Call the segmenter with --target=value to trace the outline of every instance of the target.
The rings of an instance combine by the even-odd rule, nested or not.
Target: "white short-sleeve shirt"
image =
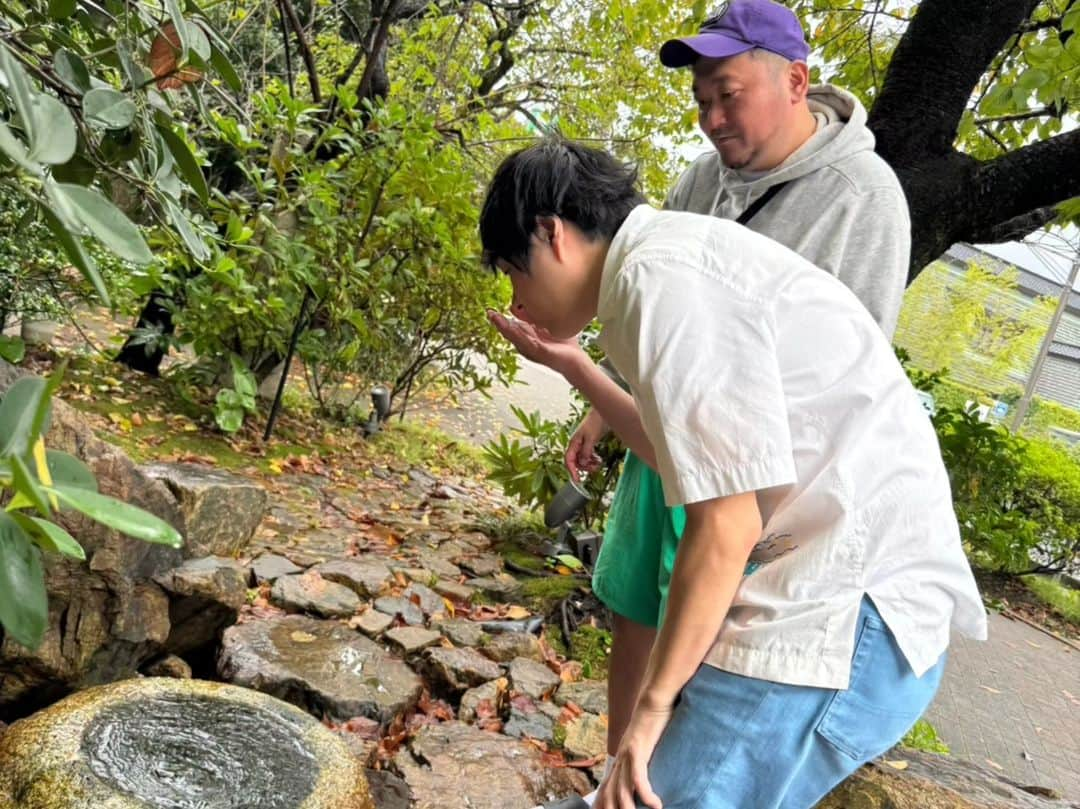
[[[947,475],[933,429],[887,340],[864,307],[843,284],[787,248],[734,222],[640,206],[632,212],[613,240],[604,266],[598,311],[601,346],[630,387],[654,449],[668,505],[686,504],[756,490],[764,529],[707,663],[739,674],[793,684],[845,689],[862,595],[870,595],[916,674],[922,675],[948,646],[950,624],[975,639],[986,637],[985,611],[961,546]]]

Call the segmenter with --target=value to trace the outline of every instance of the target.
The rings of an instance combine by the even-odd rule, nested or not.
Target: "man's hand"
[[[601,466],[602,460],[595,451],[595,447],[609,430],[600,415],[594,410],[590,409],[571,437],[564,456],[565,464],[573,480],[578,483],[582,472],[593,472]]]
[[[545,328],[537,327],[518,319],[511,319],[492,310],[488,310],[488,319],[495,327],[517,350],[525,358],[548,367],[564,376],[577,365],[583,362],[592,363],[588,356],[580,346],[576,337],[565,340],[555,339]]]
[[[624,734],[611,771],[600,788],[592,809],[635,809],[637,804],[635,798],[653,809],[663,809],[662,801],[652,790],[648,777],[648,764],[659,741],[672,716],[673,705],[651,705],[640,699]]]

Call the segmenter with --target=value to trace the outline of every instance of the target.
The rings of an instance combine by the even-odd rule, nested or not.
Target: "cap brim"
[[[726,58],[752,50],[755,46],[740,40],[720,34],[707,33],[685,38],[669,40],[662,45],[659,52],[660,61],[665,66],[671,68],[684,67],[694,63],[699,57],[714,58]]]

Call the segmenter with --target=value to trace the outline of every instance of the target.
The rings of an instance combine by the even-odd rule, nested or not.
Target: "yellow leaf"
[[[443,600],[447,613],[448,617],[454,618],[456,612],[454,604],[448,599],[444,597]]]
[[[509,620],[522,620],[529,617],[531,615],[530,611],[520,606],[512,606],[508,608],[506,615]]]
[[[295,631],[290,634],[290,638],[295,642],[300,643],[310,643],[318,639],[314,634],[301,631]]]
[[[394,502],[390,504],[390,510],[395,511],[397,511],[401,509],[401,507],[400,503]]]
[[[130,420],[119,412],[110,412],[108,415],[109,420],[120,428],[124,432],[130,432],[132,428],[132,424]]]
[[[38,477],[42,484],[47,487],[51,487],[53,483],[47,462],[47,457],[45,445],[42,437],[38,436],[33,448],[33,456]],[[59,504],[55,495],[49,493],[48,498],[50,504],[53,509],[59,510]]]
[[[884,760],[885,764],[897,770],[905,770],[909,767],[909,762],[905,760]]]

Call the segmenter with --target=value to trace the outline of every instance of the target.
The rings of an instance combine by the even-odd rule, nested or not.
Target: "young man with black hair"
[[[600,151],[552,138],[508,157],[494,175],[482,212],[480,230],[486,262],[509,275],[513,287],[512,320],[492,312],[489,319],[525,356],[550,366],[586,395],[633,451],[659,473],[669,506],[683,505],[687,523],[675,559],[665,617],[611,771],[596,800],[597,809],[674,806],[707,809],[806,809],[862,763],[890,748],[926,709],[939,684],[951,626],[972,637],[985,637],[985,613],[962,550],[946,474],[932,427],[882,331],[849,289],[785,247],[733,222],[696,214],[656,211],[641,202],[634,171]],[[626,394],[579,349],[576,336],[595,316],[601,323],[600,343],[633,394]]]

